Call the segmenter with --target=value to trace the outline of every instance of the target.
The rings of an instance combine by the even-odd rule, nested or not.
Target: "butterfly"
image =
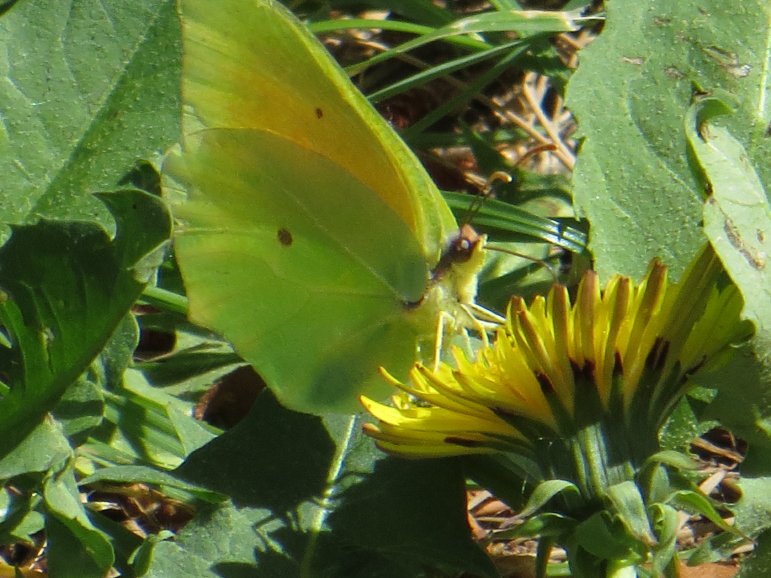
[[[469,226],[459,227],[441,194],[412,152],[358,90],[317,39],[280,3],[269,0],[181,0],[183,133],[181,143],[169,152],[163,164],[164,188],[177,221],[175,252],[188,294],[190,320],[223,335],[246,361],[252,364],[281,401],[290,408],[313,413],[356,410],[358,394],[377,397],[390,389],[377,371],[382,366],[402,377],[416,361],[432,355],[444,332],[479,325],[475,318],[477,275],[484,262],[484,239]]]

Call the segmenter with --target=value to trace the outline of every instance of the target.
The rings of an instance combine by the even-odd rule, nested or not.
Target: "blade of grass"
[[[466,68],[505,53],[522,44],[522,41],[515,41],[480,52],[458,58],[428,69],[403,79],[368,96],[369,100],[374,103],[387,99],[395,95],[425,84],[436,78],[449,75],[455,71]]]
[[[447,26],[440,28],[404,43],[356,65],[347,68],[350,75],[356,74],[375,64],[389,59],[434,41],[471,34],[477,34],[493,32],[516,32],[522,34],[537,34],[576,31],[587,18],[581,17],[579,12],[512,11],[490,12],[461,19]]]
[[[555,220],[535,215],[513,205],[493,199],[487,199],[474,216],[474,224],[484,228],[496,230],[510,234],[518,235],[536,242],[546,242],[575,253],[581,253],[586,250],[587,236],[583,231]],[[466,212],[469,206],[469,196],[465,194],[444,192],[444,196],[451,208],[457,212]]]
[[[437,28],[408,22],[393,20],[367,19],[345,19],[343,20],[328,20],[311,23],[307,26],[313,33],[318,35],[352,29],[366,29],[383,30],[420,35],[432,34]],[[462,35],[460,36],[452,36],[442,39],[449,43],[478,50],[484,50],[490,48],[490,44],[481,40]]]
[[[496,79],[505,71],[519,58],[527,52],[528,44],[517,46],[487,71],[453,98],[447,101],[441,106],[426,115],[403,132],[402,137],[409,142],[413,135],[420,133],[437,122],[452,111],[458,108],[482,92],[485,87]]]

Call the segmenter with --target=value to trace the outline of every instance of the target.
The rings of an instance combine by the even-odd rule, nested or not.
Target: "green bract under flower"
[[[382,449],[395,455],[427,457],[510,451],[537,458],[544,449],[601,423],[604,434],[628,434],[629,439],[641,439],[645,449],[627,451],[628,442],[617,440],[626,458],[645,458],[655,443],[656,432],[686,390],[691,375],[722,358],[732,344],[748,335],[748,326],[740,321],[742,300],[709,247],[698,255],[677,285],[668,282],[667,269],[655,260],[637,286],[626,277],[613,276],[601,292],[597,275],[588,271],[579,286],[573,303],[565,286],[554,286],[546,297],[537,297],[529,306],[519,297],[512,298],[504,325],[499,329],[492,344],[479,350],[473,361],[458,349],[453,351],[455,365],[443,364],[434,372],[419,364],[412,369],[408,385],[384,374],[401,392],[393,396],[390,406],[363,397],[364,406],[379,422],[364,427]]]

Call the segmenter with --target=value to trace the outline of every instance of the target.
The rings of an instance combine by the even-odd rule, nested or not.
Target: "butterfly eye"
[[[461,263],[469,260],[480,242],[482,238],[470,224],[464,224],[460,229],[458,234],[453,240],[451,244],[452,250],[452,258],[451,262],[456,263]]]
[[[466,238],[459,237],[453,241],[451,253],[452,257],[451,261],[455,263],[468,261],[478,241],[474,242]]]
[[[432,271],[432,280],[435,281],[442,279],[447,272],[453,265],[468,262],[474,253],[482,238],[470,225],[464,224],[460,229],[457,235],[451,239],[442,255],[440,260]]]

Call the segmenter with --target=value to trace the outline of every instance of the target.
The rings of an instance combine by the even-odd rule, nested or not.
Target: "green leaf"
[[[598,559],[619,560],[628,558],[633,551],[640,549],[640,545],[626,532],[624,527],[616,521],[610,521],[606,512],[602,511],[594,514],[577,526],[575,530],[575,540],[580,547],[589,552]]]
[[[368,95],[369,100],[374,103],[381,102],[400,94],[429,83],[431,80],[445,76],[449,77],[453,72],[474,66],[479,63],[499,56],[503,57],[509,52],[518,48],[522,51],[527,45],[520,40],[488,49],[484,51],[470,54],[431,67],[416,73],[414,75],[401,78],[397,81]]]
[[[679,520],[679,516],[677,510],[669,506],[662,504],[653,504],[650,508],[650,518],[653,523],[657,540],[652,563],[655,571],[662,575],[664,574],[664,570],[670,563],[676,555],[677,539],[677,534],[680,527]]]
[[[163,247],[170,233],[170,220],[167,210],[159,199],[136,190],[101,196],[115,218],[117,232],[112,240],[95,224],[77,222],[61,223],[42,221],[34,225],[16,228],[10,241],[0,249],[0,328],[11,346],[0,347],[0,376],[9,388],[0,399],[0,456],[5,455],[29,433],[54,406],[67,388],[88,366],[105,345],[141,291],[163,254]]]
[[[240,367],[247,367],[243,359],[236,355],[228,343],[207,331],[192,325],[174,314],[161,313],[157,314],[142,315],[139,319],[143,332],[159,332],[173,336],[173,349],[161,357],[138,363],[134,366],[150,385],[180,399],[198,399],[215,383]],[[148,291],[144,291],[142,299],[146,299]]]
[[[674,2],[667,0],[613,0],[607,4],[607,24],[598,38],[580,54],[580,66],[568,85],[568,105],[576,116],[583,141],[573,180],[577,210],[592,222],[592,250],[601,276],[620,272],[639,278],[652,258],[658,256],[671,267],[676,278],[703,242],[701,227],[703,191],[688,162],[682,125],[694,90],[731,93],[741,104],[726,126],[739,140],[765,183],[771,175],[771,139],[763,137],[770,120],[768,110],[761,105],[770,101],[767,77],[769,50],[767,42],[771,27],[770,7],[766,0],[748,0],[740,6],[718,0],[689,0]]]
[[[647,545],[655,544],[655,538],[651,529],[642,495],[634,482],[628,481],[608,487],[607,496],[615,509],[615,513],[631,536]]]
[[[76,446],[85,441],[89,433],[102,422],[105,409],[105,402],[102,389],[112,390],[122,382],[124,372],[132,359],[133,352],[138,341],[138,330],[136,321],[132,314],[128,314],[122,320],[104,348],[83,375],[68,388],[53,411],[53,415],[61,424],[72,445]]]
[[[80,481],[80,485],[88,485],[100,482],[109,482],[131,484],[140,482],[150,484],[180,489],[208,502],[219,503],[226,499],[222,494],[209,491],[198,486],[190,484],[167,472],[159,471],[153,468],[141,466],[114,466],[102,469]]]
[[[718,425],[718,421],[702,419],[703,410],[707,403],[713,400],[716,394],[716,390],[703,388],[692,389],[686,397],[682,398],[670,416],[663,429],[659,434],[661,447],[678,451],[686,451],[693,440]],[[709,399],[701,399],[693,394],[708,394]]]
[[[671,502],[680,508],[697,512],[705,517],[718,527],[724,531],[737,534],[739,533],[737,529],[727,524],[722,518],[708,497],[703,494],[699,491],[681,490],[673,493]]]
[[[672,450],[663,450],[654,454],[647,459],[645,465],[665,464],[679,470],[696,470],[698,467],[698,463],[690,456],[681,452]]]
[[[455,463],[447,461],[416,462],[385,458],[360,431],[360,418],[343,416],[320,418],[288,411],[277,404],[268,392],[262,393],[249,416],[237,426],[195,453],[175,472],[188,481],[231,496],[234,505],[200,513],[180,534],[175,543],[157,544],[149,576],[217,576],[230,571],[265,576],[419,576],[425,567],[465,569],[481,576],[495,576],[489,561],[470,539],[465,520],[463,479]]]
[[[731,511],[736,515],[736,526],[744,533],[751,536],[756,536],[771,529],[771,477],[742,477],[738,485],[741,492],[741,498],[731,506]]]
[[[742,562],[742,566],[735,578],[764,578],[771,575],[771,532],[767,531],[756,540],[752,554]]]
[[[50,570],[55,575],[64,578],[102,578],[110,566],[105,567],[87,551],[81,538],[85,537],[75,533],[68,526],[55,516],[46,516],[46,534],[49,541],[47,549],[47,563]]]
[[[77,381],[67,388],[53,412],[54,417],[60,421],[66,435],[72,444],[76,446],[83,442],[90,431],[101,423],[104,412],[104,399],[99,385],[81,376]]]
[[[102,206],[87,193],[115,189],[138,158],[150,158],[173,143],[179,131],[179,101],[178,78],[171,72],[179,69],[178,26],[174,0],[91,0],[56,2],[30,0],[19,3],[0,19],[0,101],[3,105],[0,133],[0,222],[19,224],[38,216],[91,219],[98,213],[105,223],[110,220]]]
[[[15,450],[0,457],[0,480],[6,480],[28,472],[44,472],[55,464],[60,463],[72,454],[72,450],[58,423],[53,420],[46,419],[39,423],[18,445]]]
[[[19,493],[16,489],[9,489],[3,488],[0,492],[0,544],[8,544],[18,541],[33,542],[31,535],[42,530],[44,526],[44,520],[42,515],[33,509],[39,500],[39,496]]]
[[[548,480],[539,484],[532,493],[529,498],[526,507],[519,515],[528,516],[536,512],[550,500],[558,495],[562,493],[572,493],[580,496],[580,492],[575,484],[566,480]]]
[[[747,439],[767,447],[771,446],[771,437],[765,424],[771,408],[768,397],[771,379],[771,277],[767,261],[771,255],[771,209],[758,172],[761,167],[755,167],[744,147],[723,124],[732,119],[733,109],[722,100],[713,97],[699,100],[691,107],[686,122],[686,133],[694,159],[710,193],[704,206],[704,226],[706,234],[732,280],[738,287],[744,300],[743,317],[752,321],[755,327],[755,337],[730,363],[730,367],[720,373],[724,377],[709,380],[720,385],[718,396],[710,410],[711,414],[722,418],[723,423]],[[767,158],[760,165],[768,165]]]
[[[758,361],[758,352],[754,350],[754,341],[737,348],[729,362],[716,370],[697,378],[698,384],[717,388],[717,398],[706,408],[705,417],[717,420],[750,443],[751,449],[741,467],[742,475],[761,476],[768,474],[771,463],[771,390],[768,386],[768,376],[762,373],[763,367]]]
[[[92,525],[81,502],[72,467],[65,467],[62,471],[53,473],[45,482],[43,493],[48,512],[46,527],[48,534],[48,568],[52,575],[64,578],[102,578],[114,562],[113,550],[106,536]]]
[[[113,520],[101,514],[91,513],[91,521],[98,530],[109,537],[115,556],[113,567],[121,577],[134,578],[140,574],[133,567],[132,561],[136,551],[140,549],[145,542],[156,537],[154,535],[144,540],[119,521]],[[170,532],[163,531],[159,534],[166,538]]]
[[[128,314],[122,320],[104,348],[83,375],[68,388],[53,411],[54,416],[61,424],[72,445],[78,445],[84,441],[90,432],[102,422],[105,408],[103,389],[112,390],[122,381],[124,372],[132,359],[132,355],[138,341],[138,330],[134,315]]]
[[[543,538],[548,537],[563,538],[576,527],[577,524],[575,520],[556,513],[541,513],[526,518],[523,523],[511,529],[498,532],[495,533],[495,540],[507,540],[524,537],[536,537]]]
[[[761,181],[744,148],[728,129],[712,122],[715,118],[732,112],[731,108],[721,100],[714,98],[701,99],[690,108],[686,124],[686,132],[690,146],[711,192],[704,206],[704,227],[707,235],[729,274],[742,293],[745,304],[742,316],[754,322],[758,334],[767,345],[771,344],[771,267],[767,267],[771,254],[771,209]]]
[[[217,435],[206,425],[194,419],[189,409],[190,403],[185,402],[149,385],[138,371],[130,369],[126,373],[121,387],[111,392],[105,392],[106,404],[105,420],[79,450],[80,454],[102,464],[115,465],[151,465],[165,469],[175,468],[194,450],[204,445]]]

